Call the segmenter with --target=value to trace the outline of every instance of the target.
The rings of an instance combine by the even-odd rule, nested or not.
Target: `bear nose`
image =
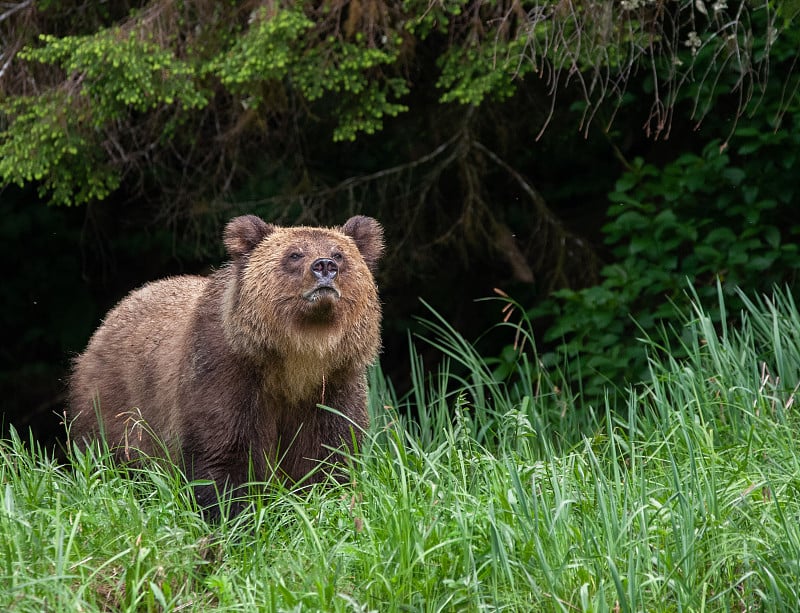
[[[331,280],[338,274],[338,266],[335,261],[329,258],[320,258],[311,263],[311,270],[316,278],[321,280],[326,279]]]

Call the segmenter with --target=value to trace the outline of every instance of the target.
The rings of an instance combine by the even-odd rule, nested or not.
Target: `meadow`
[[[730,313],[715,327],[706,309],[725,309],[721,293],[717,305],[694,304],[659,338],[643,338],[650,355],[650,379],[590,402],[567,388],[557,370],[546,371],[536,356],[526,321],[502,323],[518,336],[514,367],[498,377],[497,367],[433,312],[422,339],[411,341],[412,392],[399,398],[378,367],[370,373],[372,424],[361,450],[348,463],[349,483],[324,485],[291,492],[276,485],[252,493],[250,508],[237,517],[209,525],[198,512],[189,486],[174,467],[115,467],[105,448],[71,449],[66,463],[22,434],[0,441],[0,610],[7,611],[709,611],[800,611],[800,455],[796,401],[800,379],[800,314],[788,292],[777,291],[769,297],[746,298],[744,312]],[[414,348],[419,343],[433,344],[446,358],[430,370]]]

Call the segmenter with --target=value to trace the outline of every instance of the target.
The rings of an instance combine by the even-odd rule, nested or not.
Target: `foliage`
[[[685,301],[686,278],[702,298],[712,296],[718,279],[726,294],[733,296],[734,287],[766,292],[774,285],[793,284],[800,261],[800,227],[792,212],[800,196],[794,176],[800,163],[800,98],[795,90],[785,114],[775,106],[781,96],[773,91],[793,86],[775,78],[768,86],[773,92],[768,102],[731,123],[729,139],[711,139],[699,153],[684,153],[660,167],[636,158],[608,196],[611,203],[603,231],[612,259],[601,271],[601,283],[581,290],[564,289],[554,292],[551,298],[530,311],[533,316],[542,317],[548,328],[541,338],[553,347],[542,359],[566,369],[573,384],[595,400],[602,399],[604,386],[622,386],[647,379],[647,357],[639,340],[641,335],[658,336],[662,328],[672,324]],[[800,41],[794,33],[778,46],[777,58]],[[702,82],[696,86],[703,96],[716,95]],[[715,84],[717,92],[736,84]],[[740,306],[732,297],[732,308]]]
[[[58,204],[83,203],[106,197],[119,186],[119,177],[104,163],[102,150],[92,145],[80,132],[86,117],[70,112],[69,97],[56,93],[36,98],[24,97],[15,100],[7,106],[16,119],[7,130],[0,148],[0,171],[7,181],[21,186],[36,181],[39,185],[39,194],[44,197],[49,191],[51,202]]]
[[[401,38],[391,42],[388,50],[365,47],[363,34],[357,32],[353,42],[343,41],[331,35],[326,39],[326,47],[298,45],[300,41],[313,38],[312,29],[315,23],[303,13],[302,3],[273,15],[263,9],[253,16],[250,29],[236,41],[228,52],[208,67],[209,72],[216,74],[228,89],[244,98],[248,107],[257,107],[265,104],[260,85],[265,84],[264,91],[285,80],[309,102],[317,101],[327,93],[335,94],[337,101],[336,107],[339,124],[333,132],[333,140],[355,140],[357,132],[373,133],[381,129],[384,116],[394,116],[408,108],[404,105],[390,102],[389,93],[396,99],[408,92],[406,83],[399,78],[386,79],[384,84],[369,78],[370,71],[382,65],[389,65],[396,61]]]
[[[493,46],[475,46],[464,48],[451,48],[439,58],[441,73],[436,85],[445,92],[439,97],[442,103],[453,102],[478,106],[487,96],[502,99],[511,97],[515,91],[515,80],[522,78],[535,67],[529,62],[522,60],[527,42],[523,39],[519,38],[508,42],[499,42]]]
[[[796,578],[800,547],[798,484],[800,473],[795,389],[786,386],[800,374],[800,314],[787,293],[745,301],[747,313],[738,326],[725,326],[720,335],[699,302],[685,314],[684,359],[654,359],[652,385],[620,397],[620,411],[598,420],[577,411],[567,390],[556,396],[544,372],[536,379],[502,383],[457,332],[438,319],[431,322],[431,341],[468,369],[461,377],[446,367],[433,376],[421,369],[413,393],[399,401],[378,369],[371,375],[372,426],[360,454],[351,461],[351,482],[291,492],[276,486],[249,498],[253,505],[238,518],[207,526],[194,507],[189,486],[176,469],[155,465],[134,470],[112,465],[106,448],[73,449],[69,467],[56,462],[32,442],[26,444],[15,434],[0,443],[0,543],[0,608],[18,611],[63,610],[102,611],[456,610],[569,611],[797,610],[800,600]],[[415,423],[402,416],[415,403],[424,401],[425,418]],[[552,418],[556,427],[549,431],[537,425]],[[519,331],[530,342],[530,329]]]
[[[112,28],[91,36],[68,36],[61,38],[46,34],[40,37],[41,47],[24,50],[19,54],[22,59],[58,66],[68,75],[73,75],[81,80],[80,91],[89,101],[94,127],[99,127],[109,121],[121,119],[130,111],[146,112],[162,105],[178,104],[186,108],[201,108],[208,102],[192,83],[193,69],[187,62],[179,60],[174,54],[151,41],[141,40],[135,31],[124,32],[121,28]]]
[[[300,2],[275,11],[255,10],[249,16],[247,29],[240,34],[239,9],[226,5],[204,7],[212,13],[179,11],[168,2],[131,12],[130,18],[87,34],[61,37],[44,33],[13,57],[19,77],[30,74],[36,94],[14,96],[13,86],[0,110],[4,128],[0,135],[0,175],[4,183],[22,186],[32,182],[55,204],[79,204],[103,199],[120,186],[125,176],[133,173],[141,188],[164,179],[163,171],[176,165],[217,164],[197,149],[212,145],[207,139],[208,115],[220,131],[215,137],[232,145],[232,155],[248,154],[236,149],[239,131],[257,114],[263,117],[286,112],[288,96],[299,96],[305,104],[295,105],[294,112],[327,95],[331,115],[337,118],[333,139],[354,139],[358,132],[371,133],[381,128],[383,119],[407,108],[390,100],[407,92],[406,82],[386,74],[374,79],[381,66],[396,62],[399,39],[395,36],[379,49],[359,31],[349,38],[325,33],[325,26],[316,27],[312,9]],[[216,191],[209,181],[219,179],[219,171],[208,174],[206,168],[185,167],[177,173],[201,178],[198,189]],[[178,206],[185,206],[193,197],[182,184]],[[34,63],[52,69],[35,71]],[[55,13],[56,5],[42,8]],[[229,146],[222,148],[224,161]]]
[[[302,121],[321,125],[327,136],[341,142],[383,130],[385,120],[408,110],[414,75],[430,68],[423,63],[432,57],[439,102],[474,106],[511,97],[528,76],[546,77],[552,101],[566,74],[578,80],[591,116],[603,102],[620,103],[629,76],[646,63],[676,58],[689,30],[701,48],[724,58],[720,70],[734,69],[742,79],[752,78],[769,57],[769,43],[760,58],[736,38],[751,14],[768,14],[757,25],[768,29],[789,26],[788,9],[780,22],[767,0],[734,9],[717,2],[710,13],[704,2],[678,2],[654,11],[654,1],[611,3],[592,0],[566,4],[555,0],[532,0],[521,3],[409,0],[399,3],[374,0],[354,3],[277,3],[256,9],[239,3],[126,3],[104,8],[81,7],[87,18],[78,29],[69,3],[10,3],[3,14],[5,46],[0,84],[5,100],[0,106],[0,182],[22,186],[34,182],[57,205],[102,200],[123,185],[149,197],[149,188],[182,181],[176,210],[186,215],[197,195],[218,197],[226,192],[250,153],[243,132],[255,136],[277,155],[288,146],[302,147],[302,135],[293,132]],[[665,76],[676,92],[693,69],[690,61],[684,73],[676,70]],[[662,99],[657,92],[655,108],[669,109],[677,98]],[[669,113],[658,111],[656,132],[663,130]],[[196,152],[217,149],[222,159]],[[198,185],[188,194],[186,176]],[[90,30],[62,36],[62,30]]]
[[[532,310],[536,314],[555,318],[543,339],[559,343],[545,361],[568,367],[573,383],[583,381],[583,391],[593,398],[602,397],[603,386],[644,380],[647,370],[646,356],[638,339],[643,333],[654,337],[663,325],[670,325],[684,299],[685,282],[688,277],[704,298],[713,293],[717,278],[729,295],[736,286],[765,291],[774,284],[791,283],[800,264],[798,245],[800,226],[787,216],[786,206],[797,199],[793,170],[800,141],[777,143],[760,132],[745,128],[737,130],[741,150],[760,153],[734,162],[716,140],[708,144],[701,155],[685,154],[661,169],[637,159],[634,168],[620,179],[609,197],[614,203],[609,210],[610,223],[603,229],[616,260],[602,269],[602,283],[582,290],[565,289],[554,292],[554,299]]]
[[[51,202],[58,204],[80,204],[106,198],[120,184],[120,177],[108,163],[103,143],[97,142],[96,133],[102,133],[106,125],[123,120],[134,112],[144,113],[160,106],[177,104],[184,108],[199,108],[206,104],[204,96],[193,87],[191,67],[154,43],[139,40],[133,31],[127,34],[116,28],[90,36],[71,36],[60,38],[48,35],[41,35],[43,47],[20,52],[20,58],[57,66],[73,79],[62,87],[42,94],[11,99],[5,110],[13,118],[0,144],[0,175],[21,187],[34,181],[38,183],[40,196],[51,193]],[[160,138],[165,142],[172,134],[166,129]]]

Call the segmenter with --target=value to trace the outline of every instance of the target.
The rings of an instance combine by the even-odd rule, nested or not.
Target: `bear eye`
[[[301,259],[303,255],[299,252],[295,251],[296,252],[291,252],[289,256],[289,260],[293,261],[297,261]]]
[[[332,255],[333,259],[338,262],[340,262],[343,260],[343,256],[342,254],[338,252],[334,252]]]

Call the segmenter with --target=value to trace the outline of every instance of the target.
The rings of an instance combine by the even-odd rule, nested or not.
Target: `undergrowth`
[[[547,373],[533,354],[529,328],[520,324],[516,367],[500,373],[442,319],[431,318],[425,338],[447,356],[437,372],[429,373],[412,344],[413,390],[400,399],[376,367],[371,374],[372,427],[360,452],[349,461],[350,482],[290,492],[276,486],[253,498],[251,507],[238,517],[210,526],[199,516],[189,486],[176,469],[156,466],[138,470],[114,466],[106,449],[71,450],[68,466],[16,432],[0,445],[0,609],[19,611],[479,611],[795,611],[800,606],[800,453],[794,437],[798,427],[796,400],[800,369],[800,316],[788,292],[776,292],[768,298],[741,297],[746,307],[734,326],[714,324],[697,299],[675,333],[645,340],[650,356],[650,382],[607,394],[602,407],[579,406],[556,373]]]

